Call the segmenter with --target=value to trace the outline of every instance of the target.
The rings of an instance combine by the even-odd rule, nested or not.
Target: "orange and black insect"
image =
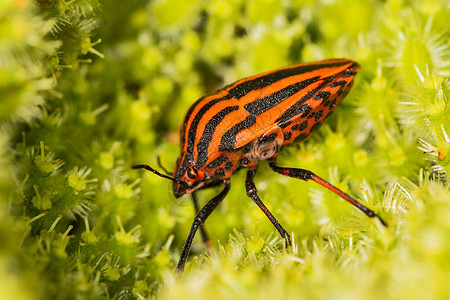
[[[160,176],[173,181],[173,192],[176,198],[192,193],[195,208],[197,213],[178,263],[177,272],[183,272],[195,233],[200,226],[204,242],[209,241],[202,225],[208,217],[224,198],[230,189],[230,176],[239,169],[248,168],[245,186],[248,195],[266,215],[284,239],[287,245],[291,244],[290,236],[259,198],[253,179],[260,161],[267,160],[272,170],[280,174],[304,180],[313,180],[346,200],[366,214],[370,218],[377,217],[383,225],[387,224],[371,210],[309,170],[281,167],[277,165],[276,158],[284,146],[305,139],[321,125],[352,87],[354,77],[361,67],[351,59],[333,59],[317,62],[294,65],[263,73],[239,80],[197,100],[189,109],[184,119],[181,129],[181,153],[177,161],[174,173],[165,175],[146,165],[135,165],[135,169],[144,168]],[[224,183],[224,189],[199,210],[194,191]]]

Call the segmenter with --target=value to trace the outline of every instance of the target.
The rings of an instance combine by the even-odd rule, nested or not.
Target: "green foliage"
[[[450,189],[447,175],[450,170],[449,108],[450,79],[449,9],[446,0],[331,1],[289,0],[216,1],[142,0],[119,1],[77,0],[3,0],[0,5],[0,271],[0,298],[5,299],[121,299],[175,298],[216,299],[310,299],[314,298],[387,299],[449,299],[450,263]],[[129,168],[137,162],[156,166],[159,155],[163,165],[173,169],[179,150],[179,127],[185,112],[196,98],[236,79],[280,66],[332,57],[350,57],[362,65],[351,93],[328,122],[307,142],[285,149],[279,157],[283,165],[310,169],[360,200],[385,218],[390,225],[386,229],[320,186],[274,175],[263,162],[256,179],[261,198],[294,238],[293,248],[285,249],[273,226],[245,194],[243,171],[233,176],[233,187],[225,200],[205,225],[213,241],[213,252],[207,255],[200,239],[196,239],[183,277],[179,280],[173,271],[194,215],[188,198],[174,199],[170,181]],[[214,189],[200,193],[200,203],[204,203],[219,191]]]

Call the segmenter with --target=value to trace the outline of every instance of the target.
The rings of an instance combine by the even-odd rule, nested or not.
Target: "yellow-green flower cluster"
[[[450,118],[448,106],[450,87],[449,7],[445,0],[342,0],[249,0],[212,1],[147,0],[2,0],[0,10],[0,299],[175,299],[179,298],[212,299],[313,299],[317,298],[362,299],[449,299],[450,193],[447,174],[450,170]],[[212,252],[207,256],[200,238],[195,239],[184,277],[180,280],[173,272],[195,213],[187,196],[175,200],[170,181],[131,169],[135,163],[161,164],[172,172],[179,152],[179,127],[189,106],[199,97],[237,79],[282,66],[334,57],[350,57],[362,66],[352,90],[328,122],[307,142],[284,149],[278,159],[283,165],[309,169],[360,200],[387,220],[389,227],[384,228],[330,192],[311,183],[274,175],[263,162],[255,179],[262,200],[293,237],[293,248],[286,249],[273,226],[244,192],[245,169],[233,176],[230,194],[204,225],[212,239]],[[200,192],[201,205],[218,193],[217,188]]]

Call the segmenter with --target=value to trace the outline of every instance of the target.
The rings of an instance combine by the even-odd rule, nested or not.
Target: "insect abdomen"
[[[316,129],[326,117],[337,105],[351,85],[352,79],[360,68],[356,63],[347,59],[321,61],[315,64],[303,64],[278,70],[248,79],[241,80],[234,84],[229,91],[234,97],[238,97],[240,103],[248,113],[247,124],[242,123],[241,130],[235,134],[236,138],[232,141],[228,141],[228,148],[233,141],[232,148],[237,149],[258,138],[264,134],[274,126],[281,127],[286,135],[285,144],[293,141],[297,135],[310,133],[312,129]],[[304,132],[291,132],[291,127],[296,124],[301,128],[307,126]],[[306,119],[314,113],[314,119]],[[261,85],[260,89],[254,89],[256,85]],[[330,102],[323,101],[326,97]],[[226,150],[225,146],[220,150]],[[304,120],[308,121],[302,125]]]
[[[320,127],[328,116],[334,111],[342,99],[348,92],[352,85],[354,77],[360,69],[359,65],[349,60],[338,60],[336,69],[332,68],[322,76],[314,76],[299,82],[292,80],[290,85],[275,92],[268,96],[258,99],[250,104],[258,104],[259,110],[264,112],[257,117],[261,121],[259,127],[256,121],[256,130],[260,130],[255,141],[248,144],[245,148],[251,149],[243,152],[239,161],[241,166],[255,166],[255,162],[276,156],[284,145],[303,140]],[[258,142],[272,136],[273,144],[262,144]],[[297,91],[296,86],[303,86]],[[276,105],[271,105],[276,101]]]
[[[335,110],[337,106],[346,95],[353,84],[353,79],[359,70],[359,65],[355,63],[344,71],[330,77],[332,79],[313,95],[299,104],[298,110],[290,116],[288,111],[283,114],[286,115],[279,118],[285,120],[279,123],[283,130],[284,141],[283,145],[303,140],[320,127],[331,113]]]

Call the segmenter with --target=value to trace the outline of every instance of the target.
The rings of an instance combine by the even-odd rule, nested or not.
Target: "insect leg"
[[[179,261],[176,270],[176,272],[181,274],[184,270],[184,267],[191,248],[192,242],[199,225],[203,224],[216,207],[217,207],[227,194],[230,188],[230,180],[224,180],[224,189],[216,196],[209,201],[197,214],[195,218],[190,231],[183,249],[181,253]]]
[[[276,165],[276,159],[274,158],[269,160],[269,166],[276,172],[283,175],[307,181],[312,180],[326,188],[336,194],[356,207],[369,217],[374,219],[374,217],[378,218],[383,225],[387,227],[387,223],[379,216],[375,214],[375,212],[365,206],[350,196],[320,177],[308,170],[295,168],[290,168],[280,167]]]
[[[291,246],[291,241],[290,236],[288,233],[280,224],[272,214],[267,208],[258,196],[256,187],[253,179],[257,171],[257,167],[252,167],[254,168],[249,168],[246,179],[245,185],[247,194],[258,206],[264,213],[285,240],[287,246]]]
[[[210,239],[206,231],[204,224],[200,224],[200,232],[202,236],[203,243],[205,244],[207,252],[210,253],[212,252],[212,244]],[[196,215],[198,214],[200,209],[198,203],[197,197],[196,195],[196,191],[195,191],[191,193],[191,196],[193,203],[195,209]]]

